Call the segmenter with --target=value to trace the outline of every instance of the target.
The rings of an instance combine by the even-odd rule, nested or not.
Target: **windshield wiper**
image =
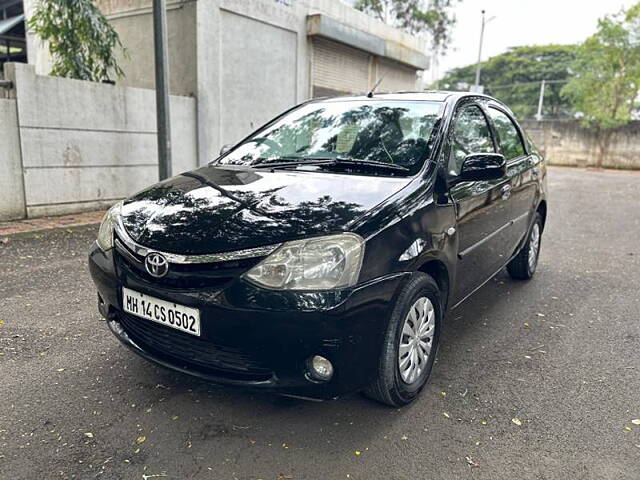
[[[255,168],[262,168],[281,167],[303,165],[320,166],[325,165],[330,166],[361,167],[373,169],[402,172],[406,172],[410,169],[399,165],[371,160],[363,160],[340,157],[282,157],[274,162],[258,161],[251,165]]]
[[[410,169],[406,167],[400,165],[383,162],[376,161],[372,160],[364,160],[345,158],[335,158],[330,164],[350,166],[365,167],[376,169],[406,172],[410,171]]]
[[[272,159],[268,158],[259,158],[249,164],[250,167],[257,168],[266,168],[274,166],[293,165],[303,163],[308,163],[306,158],[302,157],[292,156],[283,156]]]

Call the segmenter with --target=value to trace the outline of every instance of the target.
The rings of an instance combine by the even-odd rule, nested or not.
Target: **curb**
[[[106,210],[99,210],[84,213],[52,217],[45,217],[33,219],[0,222],[0,238],[10,237],[17,235],[53,230],[99,224]]]

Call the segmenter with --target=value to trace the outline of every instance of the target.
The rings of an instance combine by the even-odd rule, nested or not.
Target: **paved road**
[[[640,174],[553,169],[550,175],[551,205],[538,274],[530,283],[513,282],[503,272],[455,312],[451,312],[432,380],[420,399],[407,409],[389,409],[357,396],[326,403],[310,403],[220,389],[156,367],[128,352],[110,335],[96,313],[94,291],[86,267],[85,253],[96,232],[95,227],[20,237],[0,246],[0,433],[0,479],[104,478],[109,479],[378,479],[640,479],[640,427],[630,421],[640,416]]]

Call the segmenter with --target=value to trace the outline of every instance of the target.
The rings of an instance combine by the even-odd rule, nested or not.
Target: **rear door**
[[[468,154],[477,153],[498,152],[498,146],[491,129],[485,110],[477,102],[468,101],[458,106],[450,128],[444,153],[447,164],[450,185],[449,194],[456,208],[458,243],[458,260],[456,301],[462,300],[501,268],[508,259],[510,242],[511,210],[509,199],[511,186],[511,180],[509,175],[497,180],[485,181],[461,182],[455,181],[464,159]]]
[[[537,185],[537,169],[533,163],[533,158],[526,150],[522,133],[510,114],[499,106],[492,104],[486,109],[493,124],[499,150],[505,157],[511,181],[511,211],[513,226],[510,230],[510,237],[509,248],[512,254],[527,232],[533,210]]]

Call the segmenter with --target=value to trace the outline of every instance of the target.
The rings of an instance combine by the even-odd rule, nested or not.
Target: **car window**
[[[472,153],[494,153],[495,150],[487,120],[479,107],[474,105],[470,105],[461,108],[456,115],[449,139],[450,145],[448,167],[451,175],[459,175],[463,160],[468,155]]]
[[[429,152],[429,140],[443,107],[442,102],[428,101],[357,101],[318,102],[310,103],[292,111],[247,139],[230,153],[219,160],[219,164],[248,165],[255,163],[276,163],[285,160],[313,161],[314,159],[341,158],[389,163],[407,168],[407,174],[415,173],[421,166]]]
[[[504,113],[497,109],[490,107],[489,110],[489,114],[493,121],[498,135],[498,142],[501,148],[501,152],[505,157],[507,161],[524,155],[525,151],[520,134],[511,119]]]

